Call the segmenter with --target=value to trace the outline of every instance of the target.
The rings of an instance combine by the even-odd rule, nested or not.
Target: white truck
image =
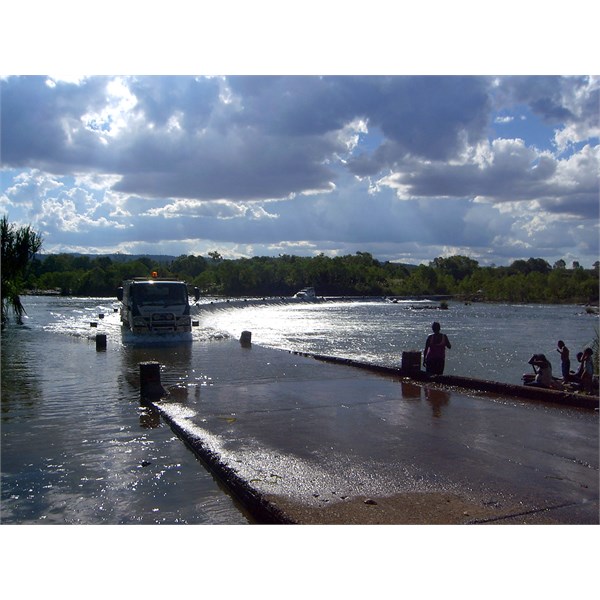
[[[123,286],[117,289],[117,299],[122,302],[120,312],[122,324],[134,334],[170,334],[191,333],[192,325],[187,284],[177,279],[152,277],[153,278],[134,278],[123,282]],[[194,288],[195,301],[199,299],[199,288]]]

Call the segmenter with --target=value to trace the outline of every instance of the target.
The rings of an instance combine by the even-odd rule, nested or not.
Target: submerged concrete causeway
[[[598,398],[579,400],[561,395],[531,397],[530,389],[520,394],[509,386],[493,386],[462,378],[439,377],[434,381],[403,377],[399,371],[328,357],[316,357],[242,345],[232,340],[215,340],[194,346],[194,352],[202,352],[203,375],[210,384],[202,387],[191,385],[166,386],[167,394],[150,402],[188,446],[229,489],[258,523],[339,524],[422,524],[549,523],[595,524],[599,522]]]

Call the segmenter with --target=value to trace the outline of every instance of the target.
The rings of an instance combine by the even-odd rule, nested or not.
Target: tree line
[[[368,252],[358,252],[353,255],[329,257],[322,254],[313,257],[287,256],[225,259],[214,251],[207,256],[184,255],[167,261],[149,257],[118,257],[60,254],[33,257],[23,283],[28,290],[56,290],[65,295],[86,296],[114,296],[115,290],[126,278],[149,276],[153,270],[163,277],[178,277],[200,288],[205,295],[240,297],[245,296],[290,296],[303,287],[313,286],[319,296],[387,296],[452,295],[474,300],[532,303],[598,303],[599,277],[599,262],[588,270],[574,263],[569,268],[563,260],[551,265],[541,257],[514,261],[508,266],[480,266],[476,260],[462,255],[436,258],[427,265],[409,265],[377,260]]]
[[[2,325],[6,322],[9,307],[20,321],[23,310],[19,295],[26,291],[38,292],[51,290],[64,295],[112,297],[123,280],[135,277],[147,277],[155,270],[160,276],[180,278],[201,289],[207,296],[290,296],[303,287],[314,287],[319,296],[396,296],[449,295],[475,300],[532,303],[575,303],[598,304],[599,288],[599,261],[590,269],[584,269],[575,261],[569,269],[563,259],[551,265],[541,257],[514,261],[508,266],[481,267],[475,259],[460,255],[436,258],[427,265],[409,265],[376,260],[370,253],[363,252],[337,257],[328,257],[323,254],[314,257],[286,256],[225,259],[217,252],[210,252],[207,257],[186,254],[172,260],[154,256],[130,257],[119,255],[114,257],[71,254],[37,255],[42,246],[42,237],[29,226],[17,228],[4,216],[0,219],[1,245],[1,259]]]

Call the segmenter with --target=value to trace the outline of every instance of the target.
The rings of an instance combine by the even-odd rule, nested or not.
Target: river
[[[520,383],[523,372],[533,372],[527,362],[533,353],[544,353],[552,363],[554,376],[560,376],[560,359],[556,349],[558,340],[562,339],[570,350],[573,369],[576,361],[575,354],[592,344],[598,324],[597,317],[587,313],[585,307],[574,305],[522,305],[450,302],[448,310],[439,310],[437,302],[415,301],[356,300],[349,302],[310,302],[270,305],[236,303],[237,309],[220,306],[202,317],[203,326],[238,337],[243,330],[251,330],[253,342],[277,349],[337,356],[389,366],[399,366],[403,351],[422,350],[433,321],[440,322],[453,347],[447,353],[445,374],[465,376],[516,384]]]
[[[251,330],[253,343],[277,349],[339,356],[398,367],[402,351],[422,348],[433,320],[438,320],[453,345],[447,356],[447,373],[518,383],[532,353],[544,353],[551,359],[556,375],[560,370],[555,341],[563,339],[573,355],[593,341],[597,319],[578,306],[526,306],[450,303],[449,310],[437,310],[434,304],[413,301],[394,303],[381,300],[310,302],[254,302],[211,303],[209,298],[192,310],[198,322],[192,344],[136,346],[123,339],[115,302],[109,299],[30,296],[23,298],[27,314],[24,326],[9,325],[2,333],[2,455],[2,523],[107,524],[245,524],[252,521],[160,417],[139,402],[139,362],[153,359],[168,367],[163,384],[176,394],[200,394],[203,386],[212,385],[205,367],[212,340],[227,336],[238,338],[243,330]],[[95,345],[95,332],[107,333],[107,349],[99,352]]]

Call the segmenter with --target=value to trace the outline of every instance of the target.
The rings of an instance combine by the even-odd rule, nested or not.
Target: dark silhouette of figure
[[[424,350],[424,365],[428,374],[439,375],[443,374],[445,366],[445,352],[446,348],[450,349],[451,345],[447,336],[440,332],[440,324],[435,321],[432,325],[433,333],[428,336],[426,342]]]
[[[557,344],[557,352],[559,352],[561,359],[561,372],[563,379],[564,383],[568,382],[570,378],[570,361],[569,350],[561,339]]]
[[[534,387],[553,388],[553,383],[552,368],[550,363],[547,359],[544,354],[534,354],[528,362],[531,364],[535,372],[535,376],[533,380],[525,381],[525,385]]]

